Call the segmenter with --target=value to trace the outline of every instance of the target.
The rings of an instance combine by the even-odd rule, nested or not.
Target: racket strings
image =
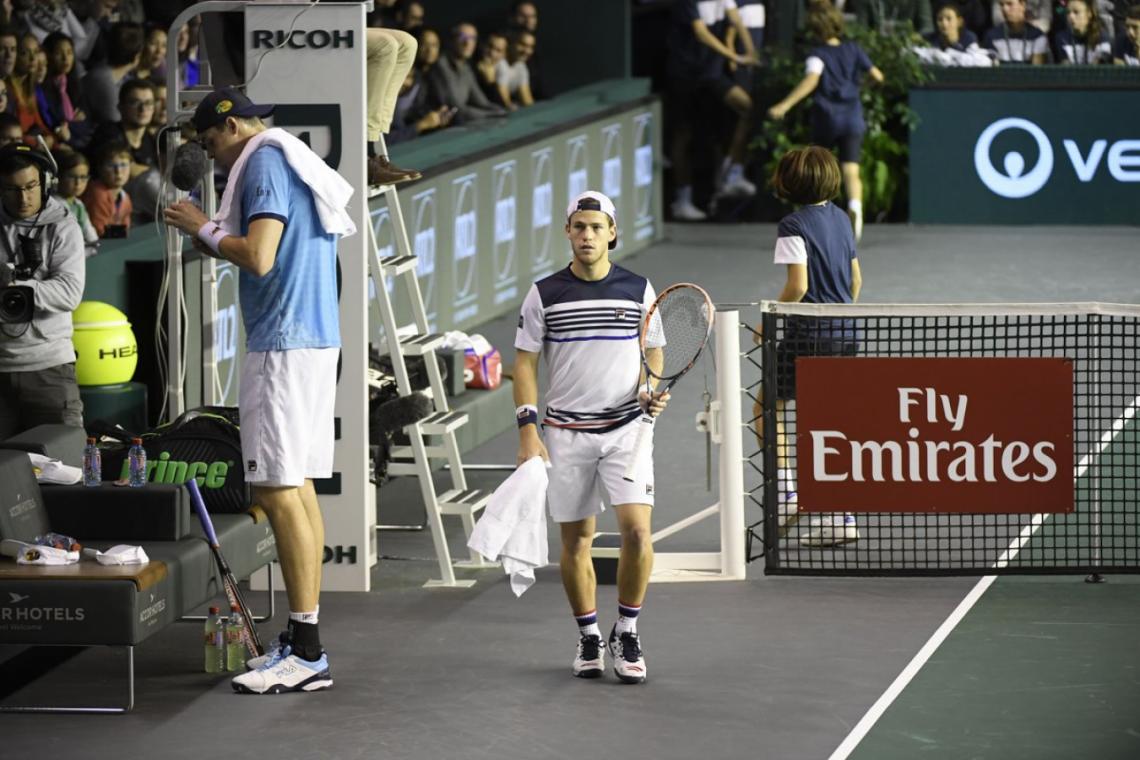
[[[660,300],[647,328],[644,344],[646,348],[661,347],[663,351],[663,365],[660,372],[654,372],[662,379],[672,378],[684,372],[698,355],[707,340],[713,315],[712,308],[704,294],[693,288],[681,287],[670,291]]]

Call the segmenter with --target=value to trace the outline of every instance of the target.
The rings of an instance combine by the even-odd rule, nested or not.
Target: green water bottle
[[[244,670],[247,651],[245,643],[244,619],[239,608],[236,604],[231,606],[231,613],[225,627],[226,657],[226,670],[231,671]]]
[[[205,653],[205,673],[220,673],[224,671],[224,657],[225,651],[223,622],[219,615],[219,607],[210,607],[208,617],[205,623],[204,635]]]

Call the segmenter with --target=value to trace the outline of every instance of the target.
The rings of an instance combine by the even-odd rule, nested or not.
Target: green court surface
[[[992,584],[848,756],[856,760],[910,760],[918,758],[965,760],[1131,760],[1140,757],[1140,575],[1109,575],[1104,583],[1088,584],[1082,576],[1002,576]],[[1094,472],[1100,481],[1100,496],[1113,512],[1103,556],[1136,559],[1137,459],[1122,452],[1135,451],[1137,427],[1134,419],[1102,452],[1097,465],[1078,480],[1078,489],[1088,486]],[[1065,519],[1048,520],[1022,551],[1049,545],[1067,530]]]

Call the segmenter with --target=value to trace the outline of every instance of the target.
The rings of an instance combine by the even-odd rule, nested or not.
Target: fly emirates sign
[[[797,360],[796,447],[799,509],[808,512],[1061,513],[1073,511],[1073,369],[1069,360],[1044,358],[803,358]]]

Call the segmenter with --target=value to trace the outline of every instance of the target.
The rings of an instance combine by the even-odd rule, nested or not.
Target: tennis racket
[[[240,591],[238,584],[221,551],[220,544],[210,517],[207,511],[195,478],[190,478],[186,484],[190,494],[194,508],[197,513],[218,569],[222,576],[223,589],[232,609],[236,604],[244,619],[244,633],[243,638],[247,648],[254,657],[264,655],[264,649],[253,622],[253,617]]]
[[[641,357],[646,380],[646,392],[660,396],[668,392],[686,372],[693,367],[707,343],[713,328],[715,308],[706,291],[693,283],[679,283],[666,288],[650,307],[642,323],[639,340]],[[655,418],[647,411],[640,419],[632,456],[623,477],[626,481],[633,482],[642,465]],[[656,392],[652,388],[651,380],[657,380]]]

